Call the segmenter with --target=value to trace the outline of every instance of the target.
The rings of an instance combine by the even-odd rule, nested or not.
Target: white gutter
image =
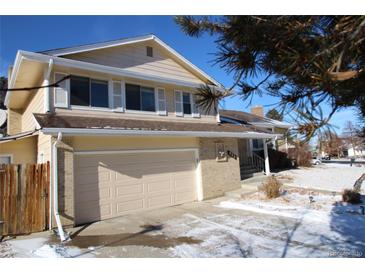
[[[52,162],[53,170],[53,211],[57,226],[59,235],[62,242],[66,240],[66,238],[62,225],[60,218],[58,204],[58,170],[57,147],[62,138],[62,133],[60,132],[59,131],[57,139],[54,143],[52,148],[53,156]]]
[[[292,125],[287,123],[275,122],[248,122],[251,124],[257,127],[270,127],[274,126],[282,128],[291,128],[294,126]]]
[[[50,87],[45,87],[44,90],[44,95],[45,113],[51,112],[50,111]],[[45,74],[44,85],[44,86],[48,86],[50,83],[50,78],[53,67],[53,59],[50,59],[49,62],[48,68]]]
[[[200,137],[216,137],[239,138],[271,139],[277,136],[281,136],[282,134],[259,133],[254,131],[240,132],[220,132],[198,131],[177,131],[155,130],[140,130],[108,129],[94,128],[96,129],[88,128],[44,128],[40,130],[45,134],[56,135],[61,132],[63,135],[72,136],[92,135],[96,136],[100,135],[125,136],[177,136]]]

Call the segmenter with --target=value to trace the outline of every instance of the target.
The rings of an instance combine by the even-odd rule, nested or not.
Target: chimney
[[[262,105],[257,105],[251,108],[251,113],[258,116],[263,117],[264,117],[264,110]]]

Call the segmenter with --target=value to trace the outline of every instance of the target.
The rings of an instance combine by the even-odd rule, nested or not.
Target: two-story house
[[[0,140],[0,159],[2,163],[32,163],[50,161],[52,169],[51,180],[51,202],[52,214],[64,225],[75,225],[114,217],[147,209],[169,206],[216,197],[226,192],[240,187],[240,171],[238,145],[239,139],[273,139],[275,134],[241,124],[220,123],[218,113],[204,113],[195,103],[197,89],[203,85],[208,85],[218,90],[224,90],[223,86],[191,63],[154,35],[38,52],[18,51],[14,64],[9,73],[9,88],[21,90],[8,91],[6,98],[8,117],[8,135]],[[55,82],[59,83],[57,87],[48,87]],[[23,89],[26,87],[40,87],[33,89]]]

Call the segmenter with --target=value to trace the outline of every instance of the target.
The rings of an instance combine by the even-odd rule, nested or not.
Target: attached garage
[[[165,150],[155,151],[151,150],[112,152],[75,152],[74,160],[75,208],[75,223],[79,224],[116,217],[132,212],[176,205],[197,200],[198,194],[198,187],[196,172],[197,167],[196,150]]]

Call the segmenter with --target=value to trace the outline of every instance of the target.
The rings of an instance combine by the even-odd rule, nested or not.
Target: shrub
[[[342,201],[345,202],[352,204],[358,204],[362,203],[361,197],[360,193],[357,192],[353,190],[349,189],[345,189],[342,194]]]
[[[267,198],[270,199],[279,197],[281,192],[282,185],[274,176],[270,176],[263,182],[259,188],[260,191],[264,192]]]
[[[284,152],[276,150],[269,148],[268,151],[269,156],[269,160],[270,168],[273,170],[278,170],[283,169],[292,168],[293,166],[291,159],[289,159],[287,154]],[[262,158],[264,158],[264,152],[262,151],[260,151],[256,153]]]

